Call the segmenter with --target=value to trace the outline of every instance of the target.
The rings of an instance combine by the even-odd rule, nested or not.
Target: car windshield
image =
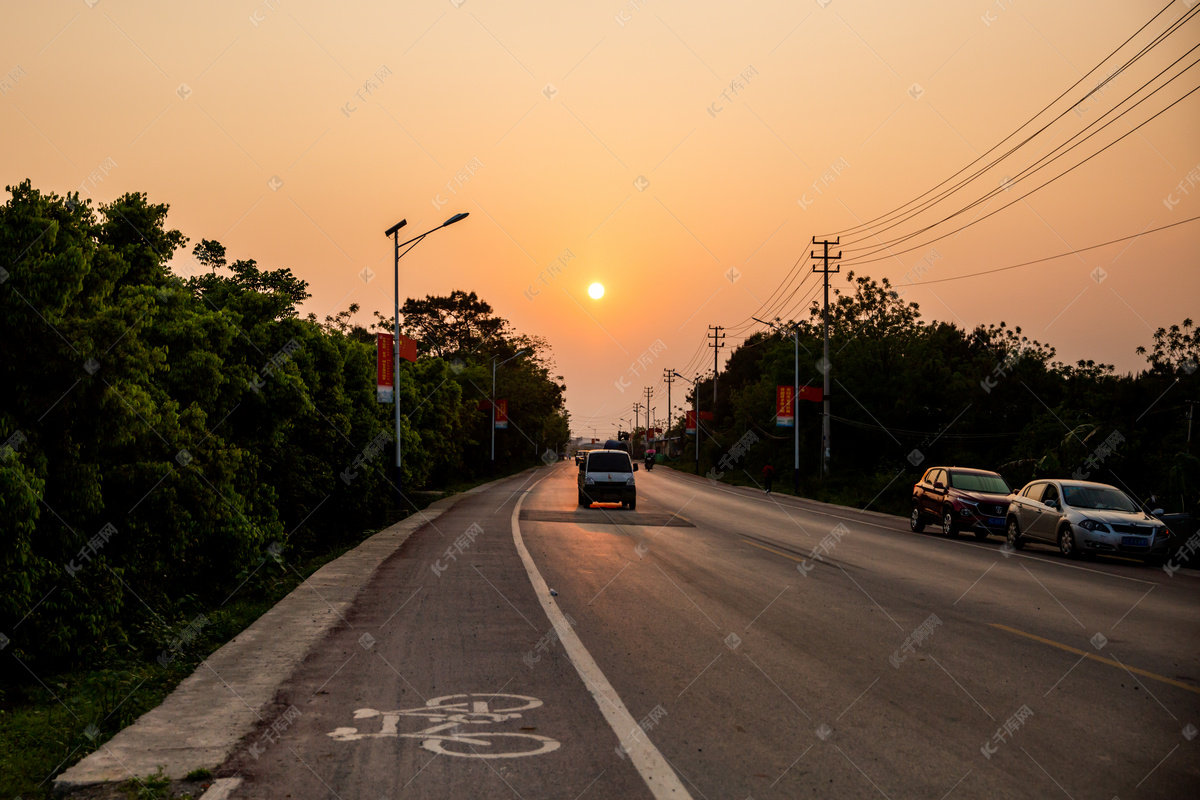
[[[1095,487],[1071,486],[1063,486],[1066,501],[1070,506],[1083,509],[1124,511],[1129,512],[1134,512],[1138,509],[1133,502],[1120,490],[1110,487]]]
[[[951,473],[951,487],[964,491],[1001,494],[1009,494],[1011,490],[1002,477],[995,475],[990,475],[966,473]]]
[[[595,453],[588,458],[587,467],[589,471],[598,472],[632,472],[630,457],[623,453]]]

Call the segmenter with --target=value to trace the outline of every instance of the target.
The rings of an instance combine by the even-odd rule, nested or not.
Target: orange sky
[[[401,296],[474,289],[520,330],[545,336],[553,343],[577,432],[610,433],[647,384],[657,386],[657,415],[665,416],[661,371],[712,363],[694,356],[710,323],[731,326],[730,343],[816,236],[886,213],[964,166],[1054,99],[1162,8],[1160,2],[1012,2],[803,0],[758,3],[668,2],[296,2],[159,3],[102,0],[11,5],[3,12],[0,177],[63,193],[81,186],[100,202],[133,190],[172,205],[171,223],[193,239],[216,238],[232,256],[292,270],[312,284],[308,310],[322,316],[358,302],[364,322],[391,305],[391,249],[382,231],[405,216],[414,235],[463,210],[471,218],[426,240],[402,261]],[[1057,347],[1061,359],[1096,358],[1130,371],[1143,363],[1132,351],[1160,327],[1196,313],[1200,223],[1054,262],[980,278],[909,288],[925,316],[967,325],[1004,320]],[[859,270],[897,281],[934,248],[939,256],[920,279],[929,281],[1058,253],[1200,215],[1200,92],[1074,172],[961,235]],[[1051,150],[1200,41],[1200,20],[1194,20],[1053,129]],[[1104,145],[1198,84],[1199,66],[1092,141]],[[985,191],[1038,157],[1023,154],[980,179]],[[665,346],[639,378],[629,368],[659,339]],[[1050,177],[1098,147],[1086,145],[1040,174]],[[997,197],[987,212],[1042,182],[1030,180]],[[840,174],[818,194],[810,187],[836,163]],[[602,301],[586,297],[593,280],[608,287]],[[1159,19],[1165,24],[1187,10],[1180,0]],[[553,274],[546,269],[568,250],[574,257]]]

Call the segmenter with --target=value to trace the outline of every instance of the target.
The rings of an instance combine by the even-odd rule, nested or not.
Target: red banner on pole
[[[791,385],[779,385],[777,388],[777,404],[776,423],[777,427],[793,427],[795,423],[794,412],[793,408],[794,402],[795,387]]]
[[[685,434],[690,435],[695,434],[696,430],[695,417],[695,412],[691,410],[686,411]],[[712,412],[704,411],[700,411],[700,419],[706,421],[710,421],[714,418]]]
[[[392,334],[380,333],[377,336],[377,401],[381,403],[394,403],[394,338]]]
[[[823,388],[819,386],[801,386],[797,397],[801,400],[805,400],[815,402],[822,402],[824,398],[823,395]]]
[[[506,429],[508,425],[507,406],[507,400],[499,397],[495,402],[495,427],[498,429]]]
[[[402,334],[400,338],[399,357],[410,362],[416,362],[417,358],[417,342]]]

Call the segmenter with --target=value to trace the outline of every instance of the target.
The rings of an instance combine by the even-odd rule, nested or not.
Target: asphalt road
[[[1046,547],[1005,554],[998,537],[984,542],[911,533],[903,519],[722,486],[662,468],[638,473],[639,510],[576,509],[573,464],[560,464],[471,495],[415,535],[381,568],[340,624],[285,684],[262,726],[216,774],[243,779],[233,797],[323,798],[476,797],[929,797],[1132,798],[1197,796],[1200,779],[1200,578],[1116,560],[1067,561]]]

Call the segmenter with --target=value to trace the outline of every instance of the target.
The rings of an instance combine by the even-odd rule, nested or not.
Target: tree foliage
[[[931,465],[952,464],[998,470],[1016,487],[1035,477],[1074,475],[1117,485],[1139,499],[1179,511],[1196,509],[1200,476],[1196,458],[1186,452],[1186,401],[1200,394],[1200,334],[1190,321],[1155,332],[1151,349],[1139,348],[1150,368],[1136,375],[1118,375],[1110,365],[1084,360],[1071,365],[1057,361],[1055,349],[1002,322],[967,330],[948,323],[924,321],[916,304],[904,301],[888,282],[849,273],[846,288],[836,290],[830,304],[832,443],[832,475],[823,481],[819,476],[822,404],[800,401],[800,489],[807,494],[905,514],[912,483]],[[719,379],[715,419],[702,438],[702,472],[716,464],[747,431],[759,439],[738,466],[753,478],[770,461],[786,486],[793,479],[792,431],[774,427],[775,387],[793,382],[794,346],[790,332],[753,334],[731,353]],[[780,322],[799,331],[799,378],[801,385],[822,386],[822,311],[815,302],[803,319]],[[701,410],[711,410],[712,384],[709,377],[699,385]],[[1114,452],[1097,459],[1098,446],[1116,432]],[[692,438],[686,442],[684,464],[695,458]],[[683,420],[674,421],[677,436]]]
[[[0,384],[0,562],[9,589],[0,595],[0,630],[12,639],[10,647],[26,663],[67,661],[113,646],[158,651],[184,597],[197,609],[219,607],[270,559],[286,561],[291,553],[319,549],[380,523],[394,498],[392,406],[377,403],[374,335],[351,322],[357,306],[319,322],[298,312],[309,286],[289,269],[263,269],[252,259],[229,260],[221,242],[204,239],[193,247],[194,275],[176,276],[169,266],[188,240],[167,224],[168,207],[135,192],[95,208],[75,195],[42,194],[25,181],[0,210]],[[561,380],[549,378],[552,363],[544,341],[518,335],[474,293],[455,292],[446,297],[405,302],[425,356],[400,368],[405,491],[441,486],[487,474],[487,412],[480,409],[481,388],[491,389],[487,358],[528,347],[532,354],[504,366],[499,388],[508,398],[513,429],[498,438],[501,470],[535,463],[548,436],[565,425]]]

